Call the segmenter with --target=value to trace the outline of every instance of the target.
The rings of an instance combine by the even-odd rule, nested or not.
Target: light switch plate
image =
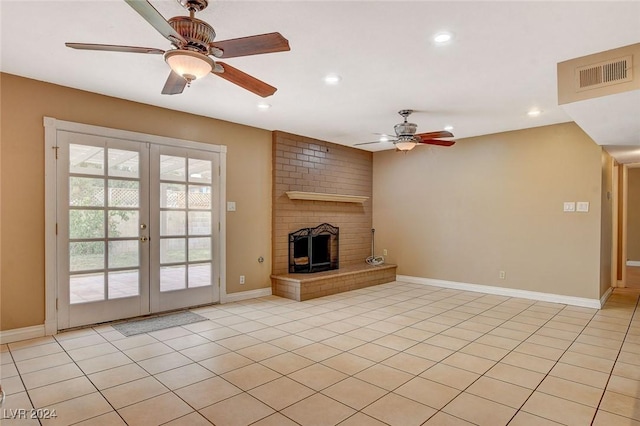
[[[576,203],[574,202],[564,202],[564,212],[575,212],[576,208]]]
[[[581,212],[588,212],[589,210],[589,202],[577,202],[576,209],[576,211]]]
[[[236,210],[236,203],[232,201],[228,201],[227,204],[227,211],[230,212],[235,212]]]

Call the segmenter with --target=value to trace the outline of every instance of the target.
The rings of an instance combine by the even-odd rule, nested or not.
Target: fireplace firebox
[[[289,273],[309,273],[329,270],[338,269],[339,265],[339,228],[326,223],[324,223],[314,228],[304,228],[289,234]]]

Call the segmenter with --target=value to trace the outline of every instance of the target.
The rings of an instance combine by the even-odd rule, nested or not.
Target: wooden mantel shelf
[[[289,199],[296,200],[330,201],[352,203],[363,203],[370,198],[366,196],[347,195],[341,194],[318,193],[314,192],[290,191],[286,192]]]

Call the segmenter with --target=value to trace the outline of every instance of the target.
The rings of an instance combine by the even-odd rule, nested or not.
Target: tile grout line
[[[353,378],[357,379],[354,374],[347,374],[346,377],[331,385],[321,390],[319,390],[311,389],[315,392],[307,397],[293,403],[281,409],[275,411],[293,421],[281,411],[289,407],[307,399],[317,394],[320,394],[335,401],[355,410],[356,410],[353,414],[342,421],[342,422],[355,415],[358,413],[361,413],[363,409],[369,406],[377,401],[382,398],[391,393],[393,393],[393,390],[388,390],[380,387],[372,383],[366,382],[365,380],[365,383],[367,383],[380,389],[384,390],[386,393],[368,404],[360,409],[356,409],[336,400],[330,396],[323,393],[322,394],[322,390],[327,389],[327,388],[335,385],[349,378]],[[333,346],[329,345],[331,347],[337,350],[341,350],[341,354],[350,352],[351,350],[365,345],[369,343],[373,343],[371,341],[367,341],[360,345],[355,347],[348,350],[342,350]],[[310,361],[314,362],[316,364],[322,364],[324,367],[329,368],[342,374],[346,374],[345,373],[339,370],[337,370],[332,367],[326,365],[321,361],[315,361],[310,359]],[[450,296],[443,298],[423,306],[428,306],[428,305],[442,301],[456,296],[460,294],[465,294],[462,292],[454,294]],[[291,380],[295,381],[303,386],[308,387],[303,383],[299,382],[296,380],[287,376],[292,373],[303,369],[307,367],[302,368],[294,371],[288,374],[284,375],[283,376],[283,377],[287,377]],[[361,357],[373,362],[374,362],[374,365],[380,364],[381,362],[394,356],[398,354],[394,354],[378,362],[372,361],[365,357]],[[486,309],[481,312],[485,312],[488,310],[492,309],[496,306],[498,306],[503,303],[510,299],[506,299],[498,304]],[[296,349],[299,349],[306,346],[309,346],[314,343],[320,343],[326,340],[331,339],[329,338],[321,340],[317,341],[314,341],[314,342]],[[474,301],[479,298],[484,297],[481,295],[471,301],[466,302],[463,304],[458,306],[463,306]],[[392,306],[400,304],[404,302],[405,301],[398,301],[397,303],[393,303],[386,306]],[[285,353],[291,353],[295,355],[301,356],[292,351],[294,350],[286,350]],[[330,322],[323,325],[326,325],[341,321],[345,320],[344,319],[342,320],[338,320]],[[428,405],[418,402],[420,404],[430,408],[433,409],[433,407],[429,407]],[[450,326],[444,330],[442,331],[445,331],[456,326]],[[356,374],[357,374],[361,371],[363,371],[371,367],[371,366],[366,368],[355,373]],[[336,335],[344,335],[349,332],[345,332],[343,333],[339,333]],[[326,359],[330,359],[336,356],[341,355],[339,354],[332,356]],[[405,384],[403,383],[396,387],[395,390]],[[298,336],[297,335],[297,333],[290,333],[290,335]],[[258,386],[258,387],[271,382],[274,380],[267,382],[263,384]],[[389,318],[397,315],[399,314],[394,314],[390,316],[386,318]],[[410,326],[406,326],[398,330],[407,328],[411,327]],[[404,353],[406,349],[405,350],[399,351],[397,352],[400,353]],[[275,355],[275,356],[267,358],[265,359],[269,359],[280,355]],[[392,333],[385,333],[385,335],[394,334]],[[418,377],[419,375],[420,374],[416,374],[413,376]],[[440,410],[435,410],[437,412],[433,414],[435,415]],[[440,314],[435,314],[430,317],[439,315]],[[416,342],[416,346],[418,344],[423,342]],[[433,293],[436,293],[442,290],[438,290]],[[293,320],[289,322],[294,322],[297,320]],[[248,391],[243,391],[244,393],[248,393]],[[481,313],[474,315],[474,317],[480,314]],[[358,316],[356,315],[352,315],[351,317]],[[376,320],[376,322],[381,321],[383,320]],[[258,363],[262,365],[260,360]],[[393,368],[396,370],[393,366],[388,368]],[[419,308],[415,308],[411,310],[414,310]],[[427,370],[428,370],[428,368],[423,371],[423,372]],[[447,291],[444,288],[443,291]],[[231,351],[235,353],[237,351]],[[223,400],[216,402],[217,403],[222,401]],[[435,335],[439,334],[438,332],[437,334],[433,334]],[[410,346],[412,347],[415,346],[415,345]],[[225,398],[227,399],[231,398],[230,396],[229,398]],[[318,327],[322,327],[324,326],[320,326]],[[401,371],[402,373],[402,370],[397,370]],[[276,372],[280,374],[282,373]],[[305,358],[307,357],[302,356]],[[262,419],[257,420],[258,421]],[[361,328],[363,327],[358,327]],[[234,370],[229,370],[232,371]],[[273,379],[276,380],[278,379]]]
[[[612,375],[621,353],[632,325],[637,312],[638,306],[640,302],[640,297],[636,296],[636,301],[633,313],[630,318],[624,338],[621,344],[613,364],[610,371],[605,385],[601,396],[598,402],[594,415],[590,424],[593,425],[599,410],[600,410],[600,406],[605,395]]]
[[[469,342],[458,350],[453,351],[453,353],[448,355],[444,358],[438,361],[433,365],[438,365],[451,356],[459,352],[460,350],[479,339],[479,338],[488,334],[492,331],[500,327],[500,326],[524,312],[531,307],[535,305],[535,303],[532,303],[526,308],[506,319],[496,318],[502,320],[501,324],[496,325],[492,328],[486,332],[482,334],[475,339]],[[461,321],[457,325],[452,325],[443,330],[438,333],[435,333],[434,336],[440,335],[442,333],[457,326],[459,324],[472,319],[476,317],[480,316],[484,313],[489,311],[514,299],[515,298],[507,298],[499,303],[487,308],[482,311],[477,313],[466,319]],[[407,382],[404,382],[392,390],[388,391],[385,388],[384,390],[388,392],[360,409],[356,412],[360,412],[367,407],[373,404],[377,401],[383,398],[387,395],[394,392],[397,389],[403,386]],[[478,298],[479,299],[486,295],[481,295],[477,297],[460,305],[455,308],[451,308],[443,312],[448,312],[457,308],[458,307],[464,306],[470,303],[476,302]],[[481,374],[478,378],[468,385],[465,389],[461,390],[456,388],[454,389],[461,391],[457,394],[459,395],[462,393],[482,377],[485,375]],[[464,291],[459,293],[455,293],[450,296],[433,302],[435,303],[455,297],[460,294],[464,294]],[[446,407],[447,404],[439,409],[435,409],[435,413],[424,421],[427,422],[431,418],[437,414],[442,411],[442,409]],[[401,353],[405,353],[406,350],[411,348],[419,344],[424,342],[424,340],[418,343],[398,352]],[[427,371],[434,366],[431,366],[418,374],[414,374],[415,377],[420,377],[420,375]],[[430,408],[433,409],[435,408],[430,406],[421,402],[408,398],[409,399]],[[510,350],[510,351],[497,361],[495,361],[494,365],[496,364],[514,350]],[[392,356],[386,358],[376,363],[376,365],[394,356],[393,354]],[[441,314],[435,314],[429,318],[432,318]],[[412,326],[406,326],[401,329],[410,328]],[[553,318],[553,317],[545,322],[545,324]],[[530,336],[536,332],[533,332],[528,335]],[[540,329],[544,324],[540,326],[537,328]],[[476,372],[470,371],[472,373],[477,374]],[[348,377],[354,377],[352,374]],[[425,305],[426,307],[432,303]],[[450,414],[445,412],[445,414],[452,415]],[[466,370],[463,369],[461,370],[468,371],[470,370]],[[393,334],[392,332],[387,334]],[[443,348],[449,350],[449,348]],[[479,356],[479,358],[485,358]],[[558,313],[562,311],[561,309]],[[476,356],[475,354],[471,356]],[[493,359],[489,361],[494,361]],[[459,367],[451,366],[457,368]],[[352,416],[356,414],[355,412]],[[434,337],[430,336],[429,338]],[[372,384],[370,385],[377,386]],[[490,401],[493,402],[498,402],[494,401]],[[554,316],[558,314],[556,313]],[[456,398],[454,397],[452,400]],[[370,343],[372,342],[367,342]],[[433,345],[436,346],[438,345]],[[400,371],[402,370],[397,370]],[[447,386],[449,385],[444,385]]]
[[[564,307],[557,312],[543,323],[540,325],[538,327],[535,331],[531,332],[527,338],[527,339],[536,333],[538,331],[544,327],[546,325],[554,318],[560,314],[567,306],[568,305],[564,305]],[[512,349],[508,350],[508,352],[502,357],[497,361],[495,362],[494,366],[501,362],[503,360],[510,354],[514,352],[522,343],[525,343],[526,339],[524,340],[523,340],[516,346]],[[535,306],[536,303],[534,303],[528,307],[517,314],[514,315],[510,318],[502,322],[502,324],[498,325],[491,330],[492,331],[499,327],[508,321],[509,321],[526,311],[530,308],[530,307]],[[522,408],[530,397],[535,391],[535,389],[534,389],[524,402],[521,404],[519,408],[517,408],[514,414],[511,418],[507,423],[507,424],[511,422],[516,415],[520,412]],[[471,383],[463,390],[459,393],[463,393],[468,389],[482,377],[485,377],[486,372],[490,370],[491,369],[489,369],[482,374],[476,379]],[[481,396],[477,396],[480,398],[485,399],[489,401],[503,405],[507,406],[499,402],[490,400],[485,398]],[[438,411],[441,411],[454,400],[456,399],[454,398],[446,404]],[[509,300],[516,299],[518,298],[510,298],[495,306],[498,306],[503,303]],[[536,387],[537,388],[544,379],[548,374],[548,372],[545,376]],[[506,382],[500,379],[495,379],[501,381],[505,383],[515,384],[514,383]],[[485,335],[489,333],[490,333],[490,331],[486,333],[485,334]],[[585,325],[586,326],[582,328],[584,329],[587,326]],[[506,406],[510,408],[514,408],[512,407]],[[557,364],[558,360],[554,365]],[[444,412],[448,415],[449,413]],[[542,345],[540,346],[544,346],[546,345]],[[530,354],[526,354],[524,355],[528,355]],[[530,356],[534,356],[536,355],[532,355]],[[530,370],[528,371],[532,371],[534,370]],[[524,368],[527,370],[529,369]],[[515,339],[510,339],[513,340]],[[457,350],[456,353],[458,352]],[[519,368],[521,367],[516,367]],[[518,386],[520,385],[515,385]]]
[[[7,350],[11,356],[12,362],[15,366],[16,371],[24,389],[26,395],[29,400],[30,403],[33,408],[36,408],[34,404],[34,403],[25,383],[24,382],[23,375],[20,371],[17,364],[11,352],[13,351],[7,343]],[[38,424],[42,425],[41,419],[37,418]],[[4,411],[3,414],[2,418],[4,418]]]
[[[517,313],[506,319],[499,318],[495,318],[503,321],[500,324],[496,325],[491,329],[487,331],[480,336],[473,340],[468,342],[467,344],[441,360],[437,362],[433,365],[436,365],[440,363],[451,356],[458,352],[465,347],[474,342],[483,336],[487,335],[487,334],[503,325],[505,323],[511,320],[526,311],[533,306],[534,306],[538,303],[536,302],[529,304],[525,309],[521,310]],[[459,322],[458,324],[452,325],[441,331],[435,334],[434,335],[434,336],[439,335],[446,331],[455,327],[459,324],[473,319],[474,318],[482,315],[483,314],[512,300],[517,300],[517,298],[513,298],[509,297],[499,303],[487,308],[484,310],[475,314],[468,318]],[[547,324],[554,318],[562,312],[566,307],[566,304],[563,308],[558,311],[550,318],[540,325],[538,327],[535,331],[531,332],[527,338],[530,337]],[[432,318],[441,314],[445,312],[448,312],[455,309],[468,304],[471,303],[475,302],[486,295],[481,295],[477,297],[464,303],[459,305],[455,308],[451,308],[444,311],[438,314],[435,314],[428,318]],[[366,406],[359,410],[357,411],[359,412],[366,407],[371,405],[377,401],[390,393],[393,393],[394,390],[397,389],[403,385],[405,384],[403,383],[397,387],[393,390],[389,391],[384,395],[373,401]],[[425,306],[445,300],[456,297],[460,294],[464,294],[464,292],[458,292],[460,293],[455,293],[448,297],[434,301],[433,302],[426,305]],[[520,344],[524,343],[524,339],[515,348],[508,351],[500,360],[496,361],[495,361],[494,365],[498,363],[507,356],[515,350]],[[474,383],[482,377],[484,376],[484,373],[478,376],[478,378],[468,385],[465,389],[460,391],[458,395],[464,392]],[[445,408],[447,404],[441,408],[436,410],[436,411],[430,418],[434,416]],[[399,353],[403,353],[408,349],[420,343],[423,343],[424,341],[420,342],[418,342],[414,345],[399,352]],[[416,377],[418,377],[423,373],[433,366],[432,366],[422,371],[422,373],[413,375]],[[376,363],[377,364],[378,364],[387,359],[396,355],[391,355],[393,356],[388,357],[381,361]],[[417,402],[428,407],[429,407],[429,406],[418,401],[415,402]],[[406,326],[401,329],[404,329],[412,327],[410,326]],[[497,403],[496,401],[488,400],[489,401]],[[517,415],[517,412],[521,409],[517,409],[516,413]],[[586,324],[583,328],[583,331],[585,327],[586,329]],[[471,371],[472,373],[476,374],[478,374],[472,371]],[[353,375],[348,376],[353,378]],[[478,356],[481,358],[486,359],[480,356]],[[470,370],[466,370],[462,369],[465,371],[469,371]],[[444,291],[449,290],[448,288]],[[394,334],[392,333],[386,333],[389,334]],[[376,385],[371,384],[375,387]],[[486,399],[482,397],[481,397],[479,398]],[[503,380],[497,379],[498,380],[502,381]],[[445,413],[449,415],[451,414],[447,413]],[[512,340],[516,340],[514,339],[509,339]],[[342,351],[345,352],[349,352],[347,351]],[[418,309],[420,308],[416,308],[414,309]],[[497,337],[501,337],[503,336],[499,336]],[[449,348],[445,348],[443,349],[447,349]],[[532,355],[530,356],[534,356],[536,355]],[[489,361],[493,361],[495,360],[491,360]],[[342,380],[346,380],[346,377],[345,379]],[[430,407],[431,408],[433,409],[433,407]],[[428,421],[429,419],[425,420]],[[398,302],[401,303],[403,302]],[[370,343],[372,342],[367,342]],[[546,345],[541,345],[544,346]],[[477,355],[472,355],[475,356]],[[525,402],[526,404],[526,399]]]
[[[568,352],[570,348],[576,341],[581,335],[588,326],[595,316],[596,316],[597,312],[595,312],[592,316],[590,320],[583,326],[581,330],[562,353],[557,359],[547,373],[544,374],[544,376],[517,410],[516,412],[509,421],[507,425],[513,421],[517,414],[521,411],[533,394],[537,391],[540,386],[549,375],[552,370],[557,366],[563,356]],[[551,320],[560,314],[568,305],[565,305],[565,308],[562,309],[546,322],[542,325],[536,331],[540,330],[544,325],[548,324]],[[537,414],[529,413],[538,417],[545,418]],[[556,420],[548,419],[547,420],[554,421]],[[566,400],[569,401],[574,402],[576,401]]]
[[[89,381],[96,391],[109,405],[112,409],[122,420],[126,425],[126,422],[108,399],[104,395],[101,390],[98,389],[96,385],[91,379],[87,373],[79,366],[74,358],[70,356],[67,350],[54,335],[53,337],[58,344],[63,350],[66,355],[71,359],[73,364],[82,372],[84,377]],[[83,421],[92,419],[108,413],[104,413],[89,418],[80,420],[74,423],[79,423]],[[91,326],[90,329],[104,339],[104,337]],[[122,351],[106,339],[105,339],[117,349],[121,354]],[[77,338],[87,337],[85,336],[81,336]],[[127,355],[123,353],[123,355]]]
[[[557,317],[562,315],[568,307],[566,305],[556,312],[544,312],[544,310],[537,311],[533,308],[536,306],[537,302],[532,303],[525,306],[525,304],[517,304],[521,306],[509,307],[519,311],[516,313],[498,311],[497,309],[496,313],[502,315],[509,314],[510,316],[506,318],[487,316],[490,318],[501,321],[497,324],[484,324],[492,327],[486,331],[482,331],[460,327],[460,325],[475,318],[487,315],[482,315],[502,306],[514,300],[520,300],[517,298],[507,298],[494,305],[485,304],[488,305],[482,311],[474,313],[458,309],[473,303],[482,303],[479,299],[490,295],[480,295],[471,299],[458,298],[461,295],[465,295],[469,292],[461,291],[455,291],[457,292],[441,294],[442,298],[434,300],[429,298],[422,299],[426,304],[420,306],[416,306],[403,311],[396,311],[392,308],[405,309],[412,299],[391,299],[393,303],[388,303],[385,305],[375,306],[361,309],[367,309],[366,312],[362,312],[350,315],[343,318],[330,317],[331,321],[318,325],[307,324],[310,325],[309,331],[318,328],[326,329],[336,335],[319,340],[307,339],[311,342],[299,347],[292,347],[288,349],[275,345],[280,348],[285,350],[282,354],[272,355],[258,361],[250,358],[251,364],[247,365],[253,365],[257,364],[265,368],[276,372],[279,377],[268,381],[259,385],[246,390],[240,388],[241,394],[245,394],[250,397],[254,398],[273,409],[275,413],[279,413],[297,424],[297,422],[280,411],[287,408],[315,395],[320,394],[332,400],[345,405],[356,411],[341,421],[344,422],[359,413],[366,415],[362,410],[378,401],[388,395],[394,392],[408,382],[403,382],[392,390],[388,390],[368,381],[354,377],[359,373],[377,365],[382,365],[399,372],[408,373],[411,377],[408,381],[418,377],[426,371],[435,366],[444,362],[445,360],[458,353],[472,356],[492,361],[494,366],[502,361],[512,353],[516,353],[542,359],[547,359],[553,362],[553,365],[540,381],[536,387],[520,406],[509,421],[512,421],[526,403],[541,385],[545,378],[549,377],[551,370],[560,363],[560,359],[570,350],[572,345],[582,336],[585,331],[591,324],[595,324],[594,321],[597,317],[597,312],[591,315],[591,317],[576,335],[572,340],[556,337],[553,334],[548,336],[543,334],[539,336],[553,339],[557,339],[569,343],[566,349],[563,350],[561,355],[554,361],[550,359],[523,352],[516,352],[517,348],[542,329]],[[343,374],[343,372],[327,365],[323,364],[323,361],[345,353],[349,354],[353,350],[368,344],[376,344],[394,351],[395,353],[379,360],[370,359],[365,356],[350,354],[374,363],[370,366],[351,374],[346,374],[346,377],[320,390],[312,389],[313,393],[307,397],[293,403],[279,410],[277,410],[248,393],[253,389],[272,382],[282,377],[286,377],[292,380],[296,381],[288,376],[307,367],[299,368],[285,374],[266,365],[261,364],[266,360],[282,355],[287,354],[298,356],[310,361],[314,365],[319,364]],[[243,314],[250,314],[256,311],[263,312],[271,316],[282,316],[289,321],[277,325],[294,324],[301,319],[298,319],[285,316],[297,312],[304,312],[306,309],[323,308],[323,304],[329,306],[334,303],[338,303],[341,307],[334,311],[343,314],[347,314],[350,308],[365,305],[375,300],[375,298],[369,299],[367,296],[376,292],[369,292],[365,294],[359,294],[345,301],[337,300],[329,300],[323,303],[311,304],[299,307],[287,306],[287,304],[273,303],[268,302],[271,305],[264,308],[260,306],[251,307],[254,311],[250,310],[251,304],[244,305],[236,307],[247,309],[241,312],[235,309],[224,309],[225,315],[218,318],[207,318],[207,320],[214,323],[221,328],[227,328],[239,333],[235,336],[247,336],[255,331],[264,330],[271,328],[278,328],[278,326],[272,326],[261,322],[259,317],[256,319],[244,316]],[[435,333],[415,328],[419,331],[423,331],[427,334],[433,334],[426,339],[418,341],[403,335],[397,336],[415,342],[409,347],[399,350],[394,347],[377,344],[374,340],[367,340],[360,344],[348,349],[343,349],[344,345],[337,346],[332,346],[322,342],[335,337],[342,336],[358,338],[347,334],[356,330],[366,328],[368,325],[389,320],[391,318],[405,316],[417,321],[405,325],[401,322],[387,321],[401,327],[391,332],[387,332],[373,328],[370,329],[384,334],[375,339],[376,340],[386,336],[393,336],[399,331],[413,328],[412,326],[418,323],[431,320],[435,317],[441,316],[444,318],[457,321],[453,326],[445,322],[440,323],[432,320],[432,323],[447,327]],[[476,355],[472,353],[460,352],[473,343],[478,343],[477,340],[502,327],[509,322],[514,322],[530,326],[534,325],[527,322],[521,322],[514,319],[530,310],[534,313],[552,314],[552,316],[539,325],[532,331],[525,330],[525,332],[519,331],[524,334],[528,333],[524,339],[503,336],[499,334],[495,334],[495,336],[504,339],[513,340],[516,346],[508,350],[504,347],[494,346],[489,344],[487,345],[497,349],[507,350],[506,354],[499,359],[487,358],[481,355]],[[407,350],[425,342],[432,337],[439,335],[466,342],[463,346],[454,350],[444,346],[430,345],[432,346],[445,349],[453,352],[438,361],[437,360],[434,364],[418,373],[409,372],[390,365],[382,364],[386,361],[395,356],[402,354],[411,355],[433,363],[433,360],[417,355],[407,354]],[[350,378],[354,378],[359,380],[363,380],[370,385],[385,391],[383,395],[372,401],[360,409],[356,409],[330,396],[323,393],[324,390],[341,382]],[[318,344],[326,344],[340,353],[318,361],[298,354],[294,351],[297,350],[317,343]],[[594,421],[605,393],[607,385],[611,379],[612,372],[621,353],[622,349],[631,329],[640,300],[636,297],[635,307],[630,320],[619,350],[613,365],[610,371],[604,388],[593,418],[592,423]],[[345,331],[333,331],[337,328],[324,328],[330,325],[345,322],[352,318],[359,318],[363,313],[377,312],[381,315],[361,316],[373,321],[366,325],[359,325],[356,323],[348,323],[356,328]],[[192,335],[198,335],[207,341],[205,344],[211,343],[218,344],[223,347],[230,353],[244,356],[237,351],[262,344],[271,344],[270,342],[277,339],[264,340],[258,339],[260,342],[239,348],[235,350],[218,343],[218,341],[233,337],[231,336],[215,340],[202,336],[198,332],[185,329]],[[97,389],[96,385],[69,354],[69,351],[60,342],[54,335],[53,340],[70,359],[72,363],[76,366],[89,381],[99,394],[105,399],[120,418],[124,420],[120,414],[103,395],[102,391]],[[454,329],[458,329],[476,333],[480,335],[470,340],[464,338],[442,334]],[[234,325],[250,322],[258,322],[264,326],[264,328],[252,331],[246,332],[233,328]],[[123,350],[113,344],[113,341],[103,336],[104,340],[112,345],[118,352],[123,354],[130,360],[133,365],[137,365],[151,377],[159,381],[156,377],[156,374],[152,374],[145,368],[126,354]],[[199,414],[202,409],[226,400],[232,397],[226,398],[206,406],[199,410],[197,410],[175,393],[175,390],[170,388],[162,382],[161,383],[168,391],[161,394],[173,393],[177,397],[193,410],[191,413],[184,414],[187,416],[195,412]],[[445,309],[438,313],[434,313],[427,311],[421,311],[422,308],[442,303],[453,302],[452,298],[457,302],[464,302],[459,304],[455,303],[451,303],[454,307],[447,306],[443,309],[439,306],[433,306],[436,310]],[[227,318],[238,315],[244,320],[233,324],[226,325],[216,322],[216,319]],[[465,392],[478,380],[486,375],[488,369],[462,390],[456,389],[459,395]],[[33,406],[33,401],[25,385],[23,376],[18,370],[18,375],[22,384],[31,403]],[[306,338],[298,335],[306,330],[294,332],[282,330],[287,335],[281,337],[289,337],[289,336]],[[402,294],[407,295],[415,291],[418,287],[403,287]],[[456,316],[452,316],[446,315],[451,312],[457,312],[466,314],[471,316],[463,319]],[[407,316],[406,314],[415,311],[424,314],[430,314],[425,318],[421,318],[423,315],[417,317]],[[311,318],[332,312],[329,309],[322,312],[315,313],[303,318]],[[201,365],[200,362],[186,355],[182,354],[190,361],[187,365]],[[434,416],[442,411],[451,401],[441,408],[436,410],[434,414],[425,420],[426,423]],[[145,333],[154,339],[156,343],[166,344],[160,337],[156,337]],[[227,380],[219,374],[214,372],[214,377],[218,377],[237,388],[237,386]],[[545,343],[530,343],[543,347],[561,349],[554,346],[549,346]],[[172,353],[177,353],[181,354],[182,349],[176,349],[168,345]],[[506,405],[481,396],[475,395],[479,398],[492,402],[504,405]],[[431,291],[426,295],[433,295],[442,291],[447,292],[451,290],[445,290]],[[428,405],[408,397],[409,400],[414,401],[426,407],[433,408]],[[452,367],[478,374],[474,371],[452,365]],[[102,337],[102,333],[91,327],[92,332]],[[550,327],[554,330],[563,331],[569,331],[562,328]],[[244,367],[240,367],[229,370],[222,374],[237,370]],[[504,328],[518,332],[517,328],[505,327]],[[278,310],[279,308],[281,311],[275,313],[267,312],[270,310]],[[165,371],[175,370],[184,366],[178,366]],[[260,419],[251,421],[258,422],[272,414],[270,414]],[[531,316],[532,319],[543,319],[536,316]],[[195,384],[208,379],[203,379],[193,383]],[[163,354],[144,359],[151,359],[162,355]],[[219,305],[214,305],[212,310],[216,309]],[[581,319],[580,316],[575,316],[574,319]],[[303,386],[307,386],[303,383],[295,381]],[[11,356],[11,349],[7,346],[8,350]],[[445,411],[444,414],[454,416]],[[384,313],[385,318],[379,318]],[[85,336],[72,337],[75,338],[87,337]],[[217,356],[213,356],[205,359],[215,358]],[[176,389],[176,390],[190,385],[190,384]],[[528,370],[525,366],[520,368]],[[598,335],[586,335],[595,337]],[[76,348],[79,349],[84,348],[84,346]],[[90,419],[97,417],[93,415]],[[569,379],[564,379],[578,383]],[[609,318],[618,318],[616,317],[606,317]],[[566,398],[559,397],[561,400]],[[355,303],[356,299],[360,301]],[[289,312],[283,310],[289,309]],[[591,346],[600,346],[596,344]],[[573,325],[579,326],[578,323]],[[143,400],[145,401],[154,397]],[[184,417],[185,416],[181,416],[177,419]],[[573,324],[569,322],[565,324]],[[569,364],[578,366],[577,364]],[[107,371],[108,369],[99,371]],[[456,396],[451,400],[455,400]],[[12,356],[12,361],[15,363]],[[386,308],[388,311],[384,312]],[[113,386],[108,388],[110,390]],[[571,315],[565,315],[571,317]],[[138,347],[146,346],[142,345]]]

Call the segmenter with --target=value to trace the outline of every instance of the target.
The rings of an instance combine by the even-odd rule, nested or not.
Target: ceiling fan
[[[185,87],[193,81],[206,75],[212,73],[262,97],[273,95],[277,89],[270,85],[227,64],[216,60],[220,58],[229,58],[285,51],[290,51],[288,40],[277,32],[215,42],[216,33],[209,24],[194,17],[196,13],[208,7],[208,0],[177,0],[179,4],[189,11],[189,16],[177,16],[167,20],[146,0],[124,0],[128,4],[172,44],[174,48],[166,51],[154,48],[82,43],[64,43],[67,47],[78,49],[153,54],[162,54],[164,59],[172,69],[161,93],[170,95],[182,93]]]
[[[450,131],[441,131],[416,134],[417,124],[407,122],[408,117],[414,110],[406,109],[398,112],[404,119],[404,121],[395,125],[394,129],[396,136],[394,139],[387,139],[385,134],[379,141],[368,142],[355,144],[354,146],[372,144],[383,142],[392,142],[398,151],[409,151],[419,144],[424,144],[444,146],[452,146],[456,142],[452,140],[443,140],[437,138],[450,138],[454,136]]]

